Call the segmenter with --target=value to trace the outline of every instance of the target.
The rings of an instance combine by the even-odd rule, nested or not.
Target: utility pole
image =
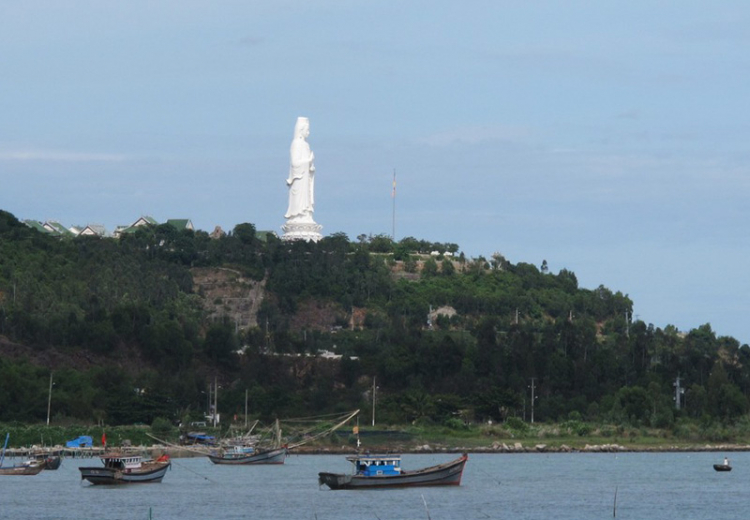
[[[625,321],[626,333],[626,337],[629,338],[629,314],[627,310],[625,312]]]
[[[266,317],[265,330],[266,349],[266,353],[264,354],[268,354],[270,350],[270,343],[269,326],[269,322],[268,317]]]
[[[534,414],[535,392],[535,379],[537,378],[532,377],[531,380],[531,408],[530,406],[531,412],[531,422],[533,425],[534,421]]]
[[[248,389],[246,389],[245,394],[245,428],[247,428],[248,424]]]
[[[392,239],[395,243],[396,218],[396,171],[394,167],[393,173],[392,196]]]
[[[47,419],[46,423],[48,427],[50,423],[51,399],[51,395],[53,383],[53,372],[50,372],[49,387],[48,397],[47,418]]]
[[[372,400],[372,425],[374,428],[375,424],[375,413],[376,391],[376,376],[373,376]]]
[[[681,379],[679,375],[678,375],[673,385],[675,388],[675,406],[677,410],[681,410],[681,397],[684,393],[684,389],[681,386]]]
[[[215,427],[217,426],[218,418],[218,410],[217,406],[218,402],[217,400],[218,388],[217,378],[215,375],[214,388],[214,398],[213,421],[213,426]]]
[[[209,419],[212,417],[212,390],[213,390],[211,382],[209,380],[209,391],[207,397],[207,405],[206,418]]]

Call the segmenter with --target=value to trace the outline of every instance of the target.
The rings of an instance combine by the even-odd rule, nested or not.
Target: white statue
[[[285,217],[294,221],[313,222],[312,216],[314,209],[314,155],[306,139],[310,133],[308,117],[298,117],[295,127],[293,140],[290,149],[290,168],[288,178],[286,182],[289,187],[289,205]]]
[[[321,232],[322,226],[317,224],[313,219],[314,205],[314,179],[315,175],[314,156],[306,139],[310,133],[308,117],[298,117],[295,127],[293,140],[290,149],[290,163],[289,174],[286,182],[289,188],[289,198],[288,209],[285,215],[286,223],[281,227],[284,232],[282,240],[304,240],[316,242],[322,238]]]

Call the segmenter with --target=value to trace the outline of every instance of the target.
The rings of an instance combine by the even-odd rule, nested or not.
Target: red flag
[[[102,444],[105,448],[106,446],[106,433],[103,432],[102,437]]]

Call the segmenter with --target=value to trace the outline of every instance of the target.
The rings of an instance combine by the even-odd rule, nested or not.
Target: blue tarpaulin
[[[85,447],[93,447],[93,440],[91,436],[80,436],[73,440],[66,442],[66,447],[72,448]]]
[[[191,432],[186,435],[186,436],[189,443],[200,444],[207,444],[211,445],[215,444],[216,438],[213,436],[207,435],[203,433]]]

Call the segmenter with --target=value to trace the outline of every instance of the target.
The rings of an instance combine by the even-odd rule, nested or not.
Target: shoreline
[[[750,451],[750,445],[740,444],[731,444],[676,446],[630,446],[615,444],[593,445],[586,445],[582,447],[573,447],[565,445],[551,446],[543,444],[525,445],[521,443],[509,445],[482,447],[434,447],[426,445],[397,450],[376,446],[365,451],[373,453],[386,452],[412,454],[424,454],[443,453],[458,454],[462,453],[477,454],[512,454],[553,453],[655,453],[678,452],[739,452]],[[344,454],[355,454],[358,450],[351,448],[329,448],[321,447],[294,450],[291,454],[307,455]]]
[[[533,445],[497,443],[491,446],[479,447],[452,447],[423,445],[410,447],[398,446],[388,448],[383,446],[374,446],[364,451],[372,453],[431,454],[443,453],[450,454],[521,454],[544,453],[548,454],[561,453],[651,453],[741,452],[750,451],[750,445],[742,444],[714,444],[678,446],[674,445],[654,446],[630,446],[613,443],[596,445],[587,444],[582,447],[573,447],[565,445],[554,446],[538,443]],[[97,458],[106,452],[147,453],[154,458],[166,454],[173,458],[190,458],[207,456],[211,449],[207,447],[203,449],[198,448],[169,446],[155,444],[148,446],[113,446],[106,449],[102,447],[84,448],[67,448],[60,446],[48,447],[10,448],[6,449],[5,458],[10,459],[31,457],[42,454],[55,454],[67,458]],[[354,447],[344,446],[335,447],[330,446],[305,446],[292,449],[288,455],[349,455],[358,453]]]

